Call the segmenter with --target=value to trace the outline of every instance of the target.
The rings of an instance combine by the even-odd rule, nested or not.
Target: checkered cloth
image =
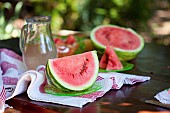
[[[170,104],[170,88],[166,89],[160,92],[154,96],[158,101],[164,104]]]
[[[49,83],[47,83],[47,79],[44,72],[45,72],[45,66],[41,66],[37,67],[36,72],[35,70],[31,70],[27,71],[27,69],[23,63],[22,58],[22,57],[18,55],[14,52],[10,50],[6,49],[0,49],[0,101],[0,108],[1,112],[3,112],[5,108],[5,100],[6,100],[10,99],[19,94],[23,93],[27,91],[28,96],[31,100],[47,102],[56,103],[64,105],[72,106],[77,107],[82,107],[89,102],[91,102],[95,101],[98,97],[102,97],[105,93],[112,89],[119,89],[125,84],[130,84],[132,85],[138,82],[142,82],[146,81],[150,79],[150,77],[127,74],[117,73],[99,73],[97,78],[96,81],[98,84],[102,86],[102,88],[92,93],[79,96],[57,96],[45,93],[44,88],[44,86]]]

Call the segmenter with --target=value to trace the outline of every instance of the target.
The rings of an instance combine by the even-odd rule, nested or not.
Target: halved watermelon
[[[121,61],[125,61],[130,60],[136,57],[137,54],[143,49],[144,45],[144,39],[137,33],[133,30],[129,28],[117,27],[119,26],[111,25],[100,25],[102,26],[98,26],[93,29],[90,34],[90,37],[96,48],[105,50],[106,46],[109,45],[114,47],[114,49],[118,56]]]
[[[46,66],[46,74],[48,79],[51,84],[58,88],[62,90],[70,90],[79,91],[84,90],[92,86],[98,76],[99,64],[97,53],[96,51],[91,51],[84,53],[75,55],[63,57],[61,58],[49,59]]]

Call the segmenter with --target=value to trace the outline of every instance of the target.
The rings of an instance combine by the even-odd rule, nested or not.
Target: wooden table
[[[151,43],[147,43],[144,48],[142,52],[133,60],[131,61],[135,66],[132,70],[124,72],[122,73],[129,73],[139,75],[150,76],[151,80],[148,81],[143,83],[139,83],[132,86],[128,85],[124,85],[121,89],[117,90],[111,90],[107,93],[101,98],[97,99],[95,102],[89,103],[82,108],[78,108],[56,104],[41,102],[33,101],[28,98],[27,94],[21,94],[6,102],[15,109],[6,109],[6,113],[12,112],[19,113],[74,113],[127,113],[159,113],[155,111],[163,111],[163,113],[170,113],[170,109],[162,107],[155,105],[145,103],[145,100],[152,99],[159,92],[167,88],[170,88],[170,46],[156,45],[158,44]],[[0,41],[0,48],[7,47],[5,48],[11,49],[19,54],[22,54],[19,50],[18,43],[18,39],[11,39],[13,40]]]

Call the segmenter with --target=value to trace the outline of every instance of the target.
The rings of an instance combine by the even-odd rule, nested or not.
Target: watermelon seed
[[[82,69],[80,71],[80,75],[83,75],[84,72],[86,72],[87,68],[86,64],[88,63],[86,62],[84,62]],[[88,61],[88,59],[85,60]]]
[[[72,74],[70,75],[74,78],[75,77],[74,74]]]
[[[133,43],[133,40],[129,40],[128,43],[131,44]]]
[[[106,34],[105,36],[108,41],[110,41],[109,34]]]
[[[103,34],[105,38],[109,41],[110,41],[110,36],[111,32],[109,31],[105,31]]]

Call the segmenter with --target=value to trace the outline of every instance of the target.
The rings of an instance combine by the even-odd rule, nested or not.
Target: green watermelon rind
[[[96,79],[98,74],[99,68],[99,63],[97,54],[97,50],[96,52],[95,50],[90,52],[92,53],[94,60],[95,64],[94,68],[95,67],[94,71],[95,69],[93,77],[91,78],[89,82],[88,82],[82,86],[73,86],[70,84],[62,80],[57,76],[53,76],[55,75],[55,71],[53,70],[52,69],[52,64],[49,62],[53,62],[52,61],[50,58],[48,62],[50,63],[48,63],[49,69],[49,70],[51,73],[51,77],[52,75],[53,80],[56,80],[52,83],[54,84],[54,83],[59,85],[60,86],[64,87],[65,89],[77,91],[81,91],[87,89],[92,86]],[[66,56],[69,57],[71,56]]]
[[[118,48],[115,47],[114,49],[118,56],[121,61],[126,61],[131,60],[136,57],[137,54],[143,49],[144,45],[144,41],[143,37],[133,30],[134,29],[121,27],[114,25],[101,25],[96,27],[91,31],[90,36],[90,37],[93,43],[96,48],[97,49],[101,50],[105,50],[106,46],[104,45],[103,45],[97,41],[96,42],[95,35],[96,30],[97,30],[103,27],[112,27],[121,29],[126,30],[132,33],[137,36],[140,40],[140,44],[141,44],[137,49],[133,50],[125,50]]]
[[[54,78],[50,72],[49,69],[48,63],[47,62],[46,71],[46,75],[48,80],[50,84],[61,90],[68,91],[70,89],[67,89],[61,85],[59,84],[58,83]]]

